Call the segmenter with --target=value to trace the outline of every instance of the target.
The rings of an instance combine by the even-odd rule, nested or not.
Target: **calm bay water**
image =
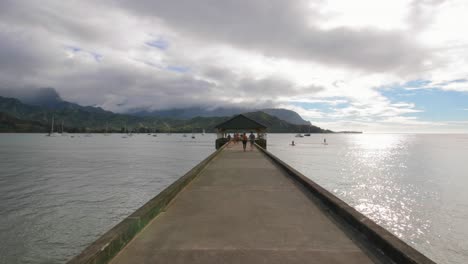
[[[363,213],[438,263],[468,263],[468,135],[423,135],[401,134],[379,134],[317,135],[297,139],[291,135],[269,135],[268,147],[271,152]],[[292,140],[296,142],[297,146],[289,146]],[[326,136],[328,145],[321,144]]]
[[[103,233],[119,222],[214,151],[214,135],[197,135],[197,139],[183,138],[181,134],[151,136],[139,134],[126,139],[116,134],[109,136],[102,135],[66,137],[47,137],[37,134],[2,134],[0,141],[0,263],[62,263],[78,253]],[[288,134],[269,134],[268,147],[270,151],[359,210],[363,213],[439,263],[468,263],[468,191],[468,135],[416,135],[396,134],[314,135],[310,137],[298,138]],[[293,140],[298,144],[293,147],[288,144]],[[328,145],[321,144],[326,136]]]
[[[170,136],[163,134],[154,137],[144,134],[123,138],[117,134],[106,136],[102,135],[65,137],[48,137],[37,134],[0,134],[0,264],[29,263],[63,263],[78,253],[102,234],[114,226],[189,170],[214,151],[214,135],[197,136],[194,140],[174,134]]]

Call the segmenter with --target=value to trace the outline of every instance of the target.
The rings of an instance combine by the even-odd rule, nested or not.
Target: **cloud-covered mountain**
[[[262,109],[236,108],[235,107],[227,108],[220,107],[212,109],[199,107],[193,107],[189,108],[180,108],[160,110],[151,111],[143,110],[134,110],[127,113],[129,114],[139,116],[148,116],[161,117],[183,119],[188,119],[196,117],[213,117],[230,116],[234,115],[248,112],[261,111],[269,114],[287,122],[292,124],[301,125],[310,125],[310,122],[305,120],[297,113],[293,111],[286,109],[280,109],[270,108]]]
[[[59,106],[63,101],[58,92],[53,88],[44,88],[32,89],[34,88],[28,89],[25,88],[21,89],[16,89],[0,88],[0,96],[12,98],[16,98],[20,100],[26,104],[42,106],[49,107],[53,108]]]
[[[272,108],[262,109],[254,109],[235,107],[220,107],[212,109],[204,107],[192,107],[188,108],[178,108],[150,111],[142,109],[137,109],[127,112],[127,114],[140,117],[153,117],[177,119],[190,119],[196,117],[224,117],[247,112],[262,111],[278,118],[292,124],[299,125],[310,125],[310,122],[303,119],[300,115],[293,111],[285,109],[276,109]],[[46,108],[58,110],[71,109],[92,112],[106,112],[102,108],[98,107],[83,106],[63,100],[57,91],[53,88],[41,88],[37,89],[0,89],[0,96],[11,98],[15,98],[28,105],[40,106]]]
[[[64,101],[56,108],[48,106],[31,105],[25,104],[17,99],[2,97],[0,95],[0,132],[46,132],[50,130],[52,118],[54,118],[56,126],[56,131],[60,129],[62,123],[64,127],[64,131],[71,132],[104,132],[107,128],[109,132],[124,132],[124,130],[147,133],[148,132],[200,132],[204,129],[208,132],[214,132],[214,126],[232,117],[230,115],[226,116],[196,117],[184,120],[165,117],[135,116],[115,113],[90,106],[82,106]],[[303,133],[309,131],[310,128],[312,133],[326,133],[331,131],[322,129],[316,126],[291,124],[279,118],[260,111],[247,113],[250,117],[268,126],[268,132],[297,133]]]

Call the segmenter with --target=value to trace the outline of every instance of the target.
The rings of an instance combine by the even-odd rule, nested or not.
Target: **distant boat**
[[[305,137],[301,134],[296,134],[295,137],[299,137],[300,138]]]
[[[51,137],[55,137],[61,135],[58,133],[54,132],[54,116],[52,116],[51,130],[50,131],[48,135],[47,136]]]
[[[61,128],[61,133],[59,133],[63,136],[67,136],[68,133],[64,132],[64,122],[62,119]]]
[[[105,131],[104,136],[109,136],[108,131],[108,124],[106,121],[106,127]]]
[[[183,134],[183,137],[187,137],[187,135],[185,134]]]
[[[310,136],[311,134],[309,133],[311,133],[310,129],[311,131],[311,126],[309,126],[309,130],[308,133],[305,133],[304,136]]]
[[[205,129],[203,129],[202,134],[204,137],[205,133]]]
[[[128,138],[128,134],[129,136],[128,132],[126,122],[124,125],[124,135],[122,135],[122,138]]]
[[[151,136],[156,137],[157,137],[157,134],[154,134]]]

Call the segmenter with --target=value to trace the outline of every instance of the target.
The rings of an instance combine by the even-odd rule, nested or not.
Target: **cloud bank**
[[[397,87],[410,93],[414,89],[434,89],[460,93],[465,96],[467,92],[468,40],[461,25],[468,23],[463,11],[468,5],[463,1],[395,1],[377,4],[373,1],[304,1],[259,0],[215,1],[148,1],[142,0],[69,1],[47,0],[43,1],[8,0],[0,2],[0,88],[16,89],[55,87],[66,100],[88,105],[96,105],[112,111],[123,112],[133,108],[147,107],[153,109],[196,106],[285,107],[296,111],[314,123],[334,129],[361,129],[368,131],[435,131],[468,132],[466,123],[450,120],[432,120],[424,106],[413,100],[389,96],[385,91]],[[462,119],[466,116],[466,105],[458,108]],[[411,87],[410,83],[419,80],[425,84]]]

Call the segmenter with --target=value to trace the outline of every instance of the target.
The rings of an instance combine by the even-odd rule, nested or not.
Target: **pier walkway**
[[[170,204],[139,233],[109,262],[114,264],[141,263],[331,263],[375,263],[377,258],[371,256],[331,217],[310,197],[305,189],[274,163],[264,154],[255,148],[251,151],[243,152],[241,143],[223,149],[205,168],[202,172],[179,193]]]

